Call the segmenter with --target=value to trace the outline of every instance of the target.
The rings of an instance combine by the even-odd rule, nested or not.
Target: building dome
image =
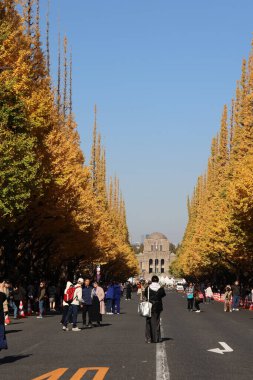
[[[163,234],[158,232],[154,232],[147,236],[147,239],[159,240],[164,239],[164,240],[168,240],[166,236]]]

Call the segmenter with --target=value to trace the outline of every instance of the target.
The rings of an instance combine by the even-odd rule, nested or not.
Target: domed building
[[[175,254],[170,251],[170,242],[164,234],[156,232],[149,235],[147,235],[144,241],[144,248],[143,253],[141,253],[136,256],[139,263],[139,277],[148,280],[155,274],[161,277],[161,276],[165,277],[170,275],[169,268],[171,264],[175,258]]]

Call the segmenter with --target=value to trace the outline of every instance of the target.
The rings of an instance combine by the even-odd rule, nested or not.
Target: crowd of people
[[[64,288],[64,285],[56,285],[52,282],[43,281],[31,283],[26,286],[22,283],[12,284],[10,281],[2,279],[2,292],[5,296],[2,302],[4,325],[10,324],[10,314],[13,319],[31,315],[36,315],[38,319],[43,319],[46,313],[51,313],[62,312],[62,317],[61,322],[63,325],[63,330],[68,330],[68,324],[70,320],[73,325],[73,331],[77,331],[75,321],[78,309],[82,308],[83,324],[92,327],[94,321],[99,326],[102,320],[102,315],[106,314],[110,315],[115,314],[120,314],[120,308],[121,298],[125,290],[127,300],[131,300],[132,286],[129,282],[123,284],[115,281],[101,285],[95,281],[91,282],[90,278],[80,279],[74,284],[68,280]],[[70,299],[66,299],[66,293],[72,294]],[[86,324],[86,317],[89,318]]]
[[[253,287],[244,287],[240,286],[239,281],[235,281],[233,285],[227,285],[219,289],[217,286],[213,286],[209,283],[193,284],[191,281],[185,288],[185,292],[187,299],[187,307],[188,311],[200,312],[200,303],[210,303],[214,301],[214,294],[218,293],[223,296],[224,306],[224,312],[228,312],[239,311],[240,302],[244,303],[246,302],[253,303]]]
[[[67,281],[65,288],[43,280],[37,283],[29,284],[27,287],[22,284],[12,284],[9,280],[4,280],[1,276],[0,281],[0,349],[7,349],[7,343],[5,333],[5,326],[10,323],[10,316],[15,319],[29,315],[36,315],[38,319],[43,319],[46,313],[61,313],[61,322],[63,331],[69,331],[71,325],[71,330],[75,332],[82,330],[77,327],[77,321],[78,313],[81,309],[83,327],[90,328],[97,326],[101,326],[103,315],[107,315],[120,314],[121,300],[125,291],[126,300],[130,300],[133,288],[129,282],[124,284],[114,281],[101,285],[95,280],[93,281],[89,278],[80,278],[74,283]]]
[[[77,322],[78,310],[82,309],[82,316],[83,326],[90,328],[94,326],[101,326],[102,318],[104,314],[112,315],[113,314],[120,314],[120,302],[125,287],[117,282],[113,282],[103,287],[96,281],[91,282],[89,278],[84,279],[80,277],[74,286],[69,280],[64,291],[63,304],[63,312],[61,322],[63,326],[62,328],[65,332],[69,330],[68,325],[72,323],[72,331],[81,331],[81,329],[77,327]]]
[[[81,311],[82,321],[84,328],[91,328],[97,326],[101,326],[103,315],[120,315],[121,301],[124,294],[127,301],[131,300],[133,291],[136,291],[140,302],[147,300],[152,304],[151,315],[146,318],[146,330],[145,335],[147,343],[157,343],[161,341],[160,324],[160,316],[163,309],[162,299],[166,295],[164,287],[160,285],[158,276],[153,276],[151,282],[140,281],[133,285],[129,282],[123,284],[116,281],[108,283],[101,284],[88,278],[80,278],[74,283],[67,281],[65,287],[57,285],[51,282],[42,281],[24,286],[21,284],[12,284],[10,281],[0,278],[0,349],[7,349],[7,343],[5,335],[5,325],[9,323],[10,313],[14,319],[27,315],[36,315],[38,319],[43,319],[46,313],[61,313],[61,322],[63,331],[69,331],[71,325],[71,330],[75,332],[81,330],[77,325],[78,312]],[[253,304],[253,287],[246,289],[236,281],[232,286],[226,285],[222,291],[209,283],[194,284],[192,281],[185,285],[184,290],[187,300],[187,310],[199,313],[201,303],[205,303],[209,304],[214,302],[214,296],[219,291],[223,294],[224,308],[225,312],[239,311],[240,302],[247,300]]]

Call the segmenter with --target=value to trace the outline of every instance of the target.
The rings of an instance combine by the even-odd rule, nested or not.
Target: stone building
[[[165,277],[170,275],[169,270],[170,265],[175,258],[175,254],[170,251],[170,245],[169,241],[166,236],[161,233],[156,232],[146,236],[146,238],[144,241],[144,248],[143,253],[137,254],[136,256],[139,263],[139,277],[148,280],[155,274],[161,277]]]

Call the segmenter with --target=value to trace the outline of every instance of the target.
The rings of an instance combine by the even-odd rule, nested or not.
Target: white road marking
[[[168,364],[165,342],[161,342],[163,343],[157,343],[156,346],[156,380],[170,380],[170,374]],[[163,327],[161,322],[161,334],[162,338],[164,336],[164,332]]]
[[[208,350],[208,351],[220,354],[222,354],[222,355],[227,352],[233,352],[233,349],[224,342],[218,342],[223,348],[223,350],[219,348],[211,349]]]

